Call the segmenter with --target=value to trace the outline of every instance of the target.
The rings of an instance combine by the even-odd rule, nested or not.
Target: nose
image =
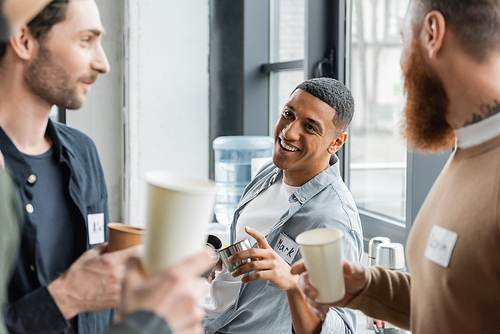
[[[283,137],[284,139],[289,140],[298,140],[300,137],[300,129],[299,125],[295,120],[284,127],[282,131]]]
[[[106,55],[102,47],[103,46],[99,44],[99,45],[96,49],[95,55],[92,64],[92,68],[96,71],[102,74],[104,74],[110,71],[110,65]]]

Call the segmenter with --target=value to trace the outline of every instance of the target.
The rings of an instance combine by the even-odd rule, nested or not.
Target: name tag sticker
[[[298,250],[298,244],[296,243],[290,238],[283,233],[281,233],[276,244],[274,248],[274,251],[280,255],[288,264],[292,263]]]
[[[430,260],[443,267],[448,267],[455,244],[458,237],[457,233],[446,229],[436,225],[432,229],[427,244],[425,252],[425,257]]]
[[[89,244],[91,245],[104,243],[105,239],[104,222],[104,213],[99,213],[97,214],[88,214],[88,222]]]

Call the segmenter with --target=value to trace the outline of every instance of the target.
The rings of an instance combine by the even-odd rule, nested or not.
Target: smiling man
[[[290,274],[290,265],[301,258],[295,239],[303,231],[319,228],[336,228],[343,232],[343,258],[359,262],[362,252],[362,234],[359,216],[352,197],[340,176],[338,159],[335,154],[347,140],[346,130],[354,114],[354,103],[351,93],[343,84],[333,79],[321,78],[306,81],[296,88],[285,105],[275,128],[273,161],[265,165],[245,189],[231,226],[231,241],[234,242],[249,238],[256,248],[233,255],[232,261],[255,259],[231,273],[225,269],[213,280],[210,297],[204,305],[208,316],[204,324],[206,333],[288,333],[293,329],[295,333],[352,333],[356,327],[356,317],[353,311],[332,308],[324,322],[309,311],[306,301],[298,286],[298,276]]]
[[[317,293],[311,285],[305,272],[301,277],[301,287],[306,294],[314,312],[323,318],[331,306],[357,308],[372,317],[388,321],[415,334],[500,333],[498,322],[500,318],[500,191],[500,79],[500,0],[411,0],[402,29],[404,43],[401,64],[404,73],[407,98],[404,129],[410,148],[426,152],[441,152],[455,148],[447,163],[429,192],[415,220],[408,238],[406,256],[411,274],[385,270],[379,267],[365,268],[358,264],[345,263],[344,270],[347,294],[343,300],[331,305],[319,304],[314,301]],[[304,263],[298,263],[292,270],[295,274],[305,271]]]

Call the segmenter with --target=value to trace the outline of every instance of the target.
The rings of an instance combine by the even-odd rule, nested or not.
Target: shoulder
[[[333,181],[315,196],[310,201],[310,205],[314,211],[313,215],[321,221],[321,227],[331,227],[340,228],[347,232],[354,231],[361,234],[361,224],[358,211],[354,200],[349,190],[342,180],[338,179]]]
[[[62,145],[72,150],[76,153],[81,152],[88,153],[88,151],[97,152],[96,146],[91,138],[82,132],[74,128],[68,126],[64,124],[53,122],[54,129]]]

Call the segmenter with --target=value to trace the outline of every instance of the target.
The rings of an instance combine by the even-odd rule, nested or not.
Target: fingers
[[[108,245],[107,241],[106,243],[101,244],[89,250],[84,253],[90,254],[93,256],[98,256],[102,254],[106,251]]]
[[[244,277],[241,280],[242,283],[248,283],[263,280],[270,280],[274,278],[274,273],[273,273],[270,271],[261,271],[254,273]]]
[[[172,305],[172,301],[176,299],[174,304],[175,309],[172,309],[167,319],[173,330],[176,333],[191,327],[195,324],[200,323],[204,319],[205,315],[204,311],[198,306],[198,302],[208,291],[208,285],[199,278],[185,281],[174,287],[177,291],[173,292],[172,299],[168,302]]]
[[[12,26],[12,31],[19,29],[22,24],[26,24],[40,12],[51,0],[8,0],[4,1],[3,10],[5,14]]]
[[[222,259],[219,258],[219,259],[214,269],[217,271],[222,271]]]
[[[202,321],[205,317],[205,313],[202,309],[198,307],[197,309],[193,311],[190,317],[185,319],[182,321],[180,327],[179,324],[176,328],[172,328],[175,334],[186,334],[199,333],[201,334],[205,332],[202,325]]]
[[[304,273],[300,275],[299,280],[299,286],[300,288],[306,296],[307,298],[313,301],[318,297],[318,292],[311,284],[307,273]]]
[[[130,284],[130,285],[135,286],[136,282],[140,284],[143,280],[145,276],[140,258],[136,257],[130,257],[126,262],[126,271],[125,280],[127,285]]]
[[[208,283],[212,283],[215,278],[216,274],[215,271],[215,267],[211,272],[207,278]]]
[[[181,277],[197,276],[201,276],[205,272],[213,265],[213,251],[208,249],[203,249],[182,262],[170,268],[165,274],[169,275],[173,272],[178,274]]]
[[[353,277],[355,279],[363,279],[365,276],[365,269],[363,265],[359,263],[356,262],[344,261],[343,269],[344,271],[344,275]]]
[[[291,274],[298,275],[304,272],[306,272],[306,269],[305,264],[303,259],[302,259],[293,264],[291,268]]]
[[[4,169],[5,164],[4,157],[1,151],[0,152],[0,168]]]
[[[232,272],[232,276],[235,277],[239,276],[243,274],[257,270],[267,270],[272,269],[272,262],[270,261],[264,260],[262,261],[253,261],[249,263],[243,265],[236,269]]]
[[[105,256],[114,260],[115,261],[124,263],[127,259],[134,256],[137,257],[142,253],[144,246],[142,245],[138,245],[131,247],[121,250],[114,251],[110,253],[106,253]]]
[[[256,239],[257,243],[259,248],[264,249],[271,248],[268,243],[264,235],[259,232],[256,230],[247,226],[246,228],[245,226],[245,231],[251,236]]]
[[[265,258],[267,253],[263,250],[259,248],[250,248],[252,249],[245,250],[234,254],[227,259],[232,263],[240,261],[245,261],[249,259],[261,259]]]

